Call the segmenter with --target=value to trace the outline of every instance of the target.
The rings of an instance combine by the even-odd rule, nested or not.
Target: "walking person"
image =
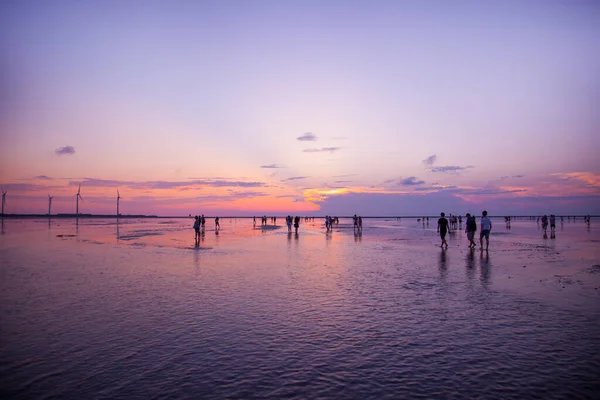
[[[547,235],[548,219],[547,215],[544,215],[542,218],[542,228],[544,232],[544,235]]]
[[[195,239],[197,242],[200,236],[200,224],[199,217],[197,216],[195,216],[194,221],[193,228],[195,231]]]
[[[476,230],[477,230],[477,226],[475,217],[470,215],[470,213],[466,213],[466,227],[465,232],[467,233],[467,237],[470,243],[469,242],[469,247],[470,249],[474,249],[476,247],[476,243],[474,242],[474,238]]]
[[[216,218],[215,216],[215,228],[216,230],[220,229],[219,219],[218,215]]]
[[[438,223],[437,231],[440,235],[442,242],[440,247],[444,248],[444,244],[448,249],[448,244],[446,240],[446,236],[448,231],[448,225],[449,225],[448,221],[445,217],[445,213],[443,212],[440,214],[442,218],[439,218]]]
[[[481,222],[481,226],[480,241],[481,249],[483,252],[483,239],[485,236],[486,242],[486,251],[488,250],[489,246],[489,240],[490,232],[492,228],[492,224],[491,220],[487,217],[487,211],[483,211],[482,214]]]
[[[294,219],[294,224],[295,232],[297,235],[299,226],[300,219],[299,215],[298,217],[297,215]]]

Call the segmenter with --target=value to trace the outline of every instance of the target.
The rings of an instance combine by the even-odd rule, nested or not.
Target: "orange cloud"
[[[551,175],[562,179],[569,180],[573,180],[578,181],[590,186],[600,188],[600,174],[595,173],[591,172],[573,172],[569,173],[556,173]]]

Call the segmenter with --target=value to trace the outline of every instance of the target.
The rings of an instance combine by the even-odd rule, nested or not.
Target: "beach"
[[[471,249],[463,230],[450,232],[448,250],[442,250],[434,219],[426,226],[414,219],[364,219],[362,232],[353,229],[351,219],[343,219],[326,234],[323,219],[301,223],[298,235],[288,233],[282,216],[277,226],[253,227],[251,219],[221,218],[219,231],[210,219],[196,248],[191,219],[92,219],[7,219],[2,222],[0,241],[0,388],[4,398],[300,398],[595,398],[600,390],[600,231],[597,218],[589,226],[581,220],[558,222],[555,239],[544,239],[536,221],[515,219],[508,230],[501,219],[494,219],[488,252]]]

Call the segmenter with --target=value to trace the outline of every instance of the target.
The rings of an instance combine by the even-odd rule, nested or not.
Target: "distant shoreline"
[[[69,219],[75,218],[88,219],[138,219],[142,218],[153,219],[189,219],[195,216],[168,216],[146,215],[115,215],[89,214],[79,214],[79,217],[75,214],[53,214],[49,216],[48,214],[0,214],[0,218],[28,219],[29,218],[46,218]],[[438,215],[434,216],[360,216],[364,219],[377,219],[390,218],[413,219],[429,218],[434,219],[439,217]],[[261,214],[254,216],[219,216],[220,219],[244,219],[261,218],[265,214]],[[536,218],[542,215],[511,215],[511,218]],[[570,217],[583,218],[589,214],[584,214],[580,215],[554,215],[558,218],[562,217],[566,218]],[[314,218],[321,219],[326,216],[301,216],[301,218]],[[504,218],[504,215],[488,216],[491,218]],[[347,219],[353,216],[338,216],[338,218]],[[285,218],[285,215],[277,215],[276,218]],[[598,215],[588,215],[592,218],[598,218]],[[205,218],[214,218],[217,216],[205,216]],[[272,216],[267,215],[267,218],[271,218]]]

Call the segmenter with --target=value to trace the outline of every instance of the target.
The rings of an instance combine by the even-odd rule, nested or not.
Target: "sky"
[[[600,2],[584,0],[454,1],[334,1],[226,1],[6,1],[0,2],[0,186],[6,193],[5,213],[48,213],[48,197],[52,195],[52,213],[75,213],[76,193],[81,184],[80,213],[115,214],[118,189],[121,214],[184,215],[246,215],[267,214],[392,216],[479,213],[486,208],[491,215],[600,214]]]

